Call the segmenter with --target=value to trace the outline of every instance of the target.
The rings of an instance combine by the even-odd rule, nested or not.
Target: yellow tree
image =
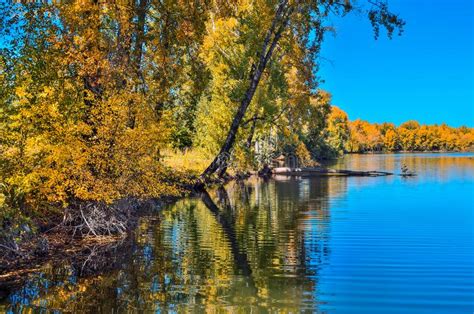
[[[182,80],[182,70],[192,61],[184,62],[197,54],[196,46],[202,37],[206,6],[199,3],[190,4],[183,1],[165,3],[142,0],[128,5],[92,2],[7,4],[1,6],[3,30],[18,29],[4,39],[1,55],[1,76],[7,80],[1,85],[2,105],[0,112],[0,140],[1,200],[2,213],[24,207],[23,214],[31,216],[36,212],[49,210],[50,205],[81,209],[85,200],[107,215],[113,212],[112,202],[125,197],[157,197],[163,194],[178,193],[169,172],[160,161],[160,149],[168,143],[171,131],[172,100]],[[123,225],[118,224],[109,231],[123,231]],[[7,225],[16,220],[9,217]],[[96,229],[94,233],[104,231]]]
[[[248,66],[242,74],[246,81],[246,86],[244,91],[238,99],[239,103],[238,107],[234,114],[224,142],[221,146],[217,155],[201,176],[206,177],[217,172],[219,176],[223,175],[227,167],[226,163],[221,163],[229,154],[235,143],[239,129],[255,94],[260,81],[278,46],[285,43],[285,39],[289,38],[288,43],[295,39],[296,45],[290,45],[302,51],[306,61],[302,63],[303,67],[297,69],[302,73],[307,73],[307,83],[315,84],[315,61],[324,32],[323,20],[331,13],[344,14],[354,10],[351,1],[340,2],[336,1],[309,1],[297,0],[293,1],[281,0],[277,2],[257,2],[260,6],[258,27],[248,28],[252,33],[252,41],[250,42],[255,49],[256,55],[247,61]],[[395,29],[402,29],[404,22],[395,15],[389,12],[385,2],[371,2],[372,7],[366,11],[375,31],[377,37],[380,26],[386,27],[390,37]],[[249,36],[243,29],[242,36]]]
[[[327,127],[328,137],[327,139],[329,146],[337,152],[337,154],[341,154],[345,152],[347,143],[350,137],[349,123],[347,114],[336,106],[332,106],[331,111],[327,119],[328,120]]]
[[[399,127],[398,132],[400,140],[400,142],[402,150],[409,151],[414,151],[416,148],[416,142],[417,130],[420,126],[418,122],[414,121],[409,121],[404,123]]]
[[[400,148],[399,139],[398,134],[395,129],[388,129],[385,134],[383,140],[384,144],[384,148],[385,150],[393,152],[394,151],[398,151]]]

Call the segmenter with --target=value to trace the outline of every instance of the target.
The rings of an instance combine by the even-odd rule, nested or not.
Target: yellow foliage
[[[124,197],[142,198],[176,194],[180,192],[173,182],[171,171],[162,163],[160,152],[167,145],[170,135],[170,112],[164,108],[158,111],[152,104],[158,95],[143,92],[139,88],[142,81],[136,80],[134,64],[124,63],[117,65],[116,59],[123,57],[124,46],[116,45],[117,39],[103,30],[107,19],[119,18],[123,31],[130,28],[126,11],[104,10],[105,6],[82,6],[76,5],[62,5],[40,8],[57,14],[65,31],[61,36],[46,29],[36,34],[37,46],[31,47],[27,41],[14,70],[17,75],[10,83],[14,86],[12,95],[0,112],[0,150],[0,181],[20,194],[25,195],[25,203],[32,209],[40,209],[52,204],[67,206],[72,200],[93,201],[109,203]],[[35,24],[35,19],[26,19],[25,23]],[[48,18],[44,23],[52,22]],[[2,193],[2,205],[5,197]]]
[[[465,127],[455,128],[444,125],[421,125],[416,121],[409,121],[404,123],[397,128],[392,124],[371,124],[365,121],[360,120],[350,121],[351,137],[349,143],[350,152],[381,151],[461,151],[471,150],[474,146],[474,129]]]

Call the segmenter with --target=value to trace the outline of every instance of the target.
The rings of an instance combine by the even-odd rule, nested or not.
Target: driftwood
[[[109,205],[104,203],[96,202],[78,202],[65,209],[64,213],[63,220],[60,226],[70,230],[73,237],[77,234],[84,236],[94,235],[95,237],[106,235],[119,235],[124,236],[129,228],[133,223],[132,212],[136,210],[137,205],[132,202],[123,201],[122,204],[113,204]]]
[[[417,176],[417,174],[415,173],[403,173],[399,175],[402,177],[410,177]]]
[[[363,171],[343,170],[318,167],[291,168],[286,167],[272,168],[272,174],[278,175],[299,176],[360,176],[364,177],[385,176],[393,175],[395,174],[390,172],[376,171]]]

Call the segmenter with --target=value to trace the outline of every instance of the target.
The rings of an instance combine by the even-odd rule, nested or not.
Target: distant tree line
[[[328,140],[329,148],[335,154],[348,153],[387,152],[397,152],[404,151],[411,152],[418,151],[422,152],[459,151],[472,151],[474,148],[474,129],[465,126],[457,127],[451,127],[445,124],[436,125],[422,125],[416,121],[409,121],[404,123],[397,127],[392,123],[370,123],[366,121],[358,119],[354,121],[349,121],[346,114],[338,108],[334,107],[328,119]]]

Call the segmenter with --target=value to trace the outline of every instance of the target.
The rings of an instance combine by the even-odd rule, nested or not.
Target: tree
[[[205,177],[217,172],[219,176],[223,175],[227,167],[226,163],[222,161],[227,159],[236,139],[239,128],[256,91],[262,76],[281,38],[289,34],[297,34],[292,37],[298,43],[297,48],[304,52],[305,57],[309,59],[309,65],[314,66],[314,58],[318,51],[325,30],[322,26],[322,20],[331,12],[346,14],[354,9],[350,1],[339,2],[335,1],[297,1],[280,0],[276,6],[269,4],[264,12],[274,12],[264,28],[268,30],[263,34],[254,35],[256,45],[259,49],[256,58],[249,63],[247,88],[241,98],[240,104],[234,116],[225,140],[215,158],[201,176]],[[373,6],[367,13],[375,32],[375,36],[378,36],[380,26],[384,26],[387,30],[389,36],[391,36],[395,28],[402,29],[404,22],[395,15],[389,12],[386,4],[382,2],[371,2]],[[313,67],[299,69],[303,72],[309,72],[309,82],[314,84]]]
[[[0,88],[1,105],[0,114],[0,178],[2,183],[0,194],[3,226],[12,226],[19,216],[31,217],[40,212],[49,212],[51,208],[65,208],[65,212],[70,212],[75,223],[84,203],[92,204],[106,215],[114,215],[114,201],[128,197],[142,198],[180,193],[172,179],[172,172],[162,164],[160,150],[169,143],[173,129],[174,98],[182,93],[182,82],[188,79],[182,72],[200,63],[195,61],[198,51],[196,47],[201,41],[208,9],[206,4],[183,2],[164,2],[140,0],[129,5],[75,1],[71,3],[7,3],[1,5],[2,44],[0,70],[3,79]],[[110,232],[123,231],[123,226],[106,230]],[[98,229],[89,228],[89,232],[95,233]]]
[[[328,117],[328,123],[327,128],[328,136],[327,140],[329,147],[333,149],[336,153],[336,155],[342,155],[346,150],[346,146],[348,141],[350,137],[350,133],[348,117],[346,113],[337,107],[333,106],[331,109],[331,113]]]
[[[398,135],[395,129],[390,129],[385,132],[384,139],[383,138],[384,144],[384,149],[392,152],[397,151],[400,149],[400,145]]]

